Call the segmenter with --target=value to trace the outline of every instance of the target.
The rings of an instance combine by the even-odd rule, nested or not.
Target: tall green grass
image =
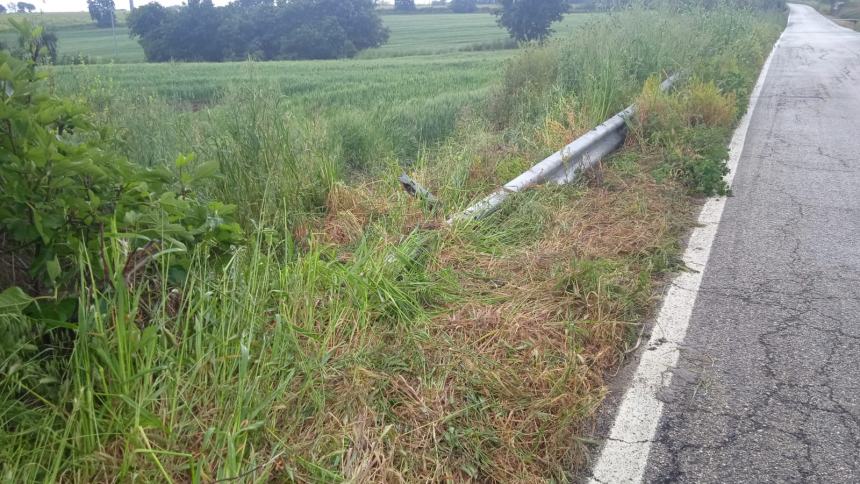
[[[314,141],[325,155],[343,160],[342,171],[370,171],[395,159],[415,159],[424,148],[433,146],[452,133],[463,110],[478,110],[488,95],[488,88],[498,76],[506,54],[477,52],[437,56],[371,60],[204,64],[178,64],[146,65],[143,69],[129,65],[57,67],[57,91],[82,96],[98,107],[105,122],[120,129],[125,149],[131,158],[150,165],[168,162],[180,152],[193,151],[206,158],[223,158],[227,153],[214,142],[225,139],[223,122],[231,121],[235,111],[244,112],[247,106],[241,99],[252,95],[260,105],[258,112],[267,117],[265,122],[243,118],[249,132],[269,123],[290,126],[296,136],[323,139]]]
[[[513,122],[532,119],[545,113],[545,106],[554,102],[560,94],[574,98],[585,125],[594,125],[626,107],[648,78],[655,75],[665,78],[672,74],[687,78],[713,79],[724,91],[740,94],[759,61],[770,50],[766,39],[772,38],[775,25],[779,25],[781,14],[774,13],[751,16],[732,8],[705,10],[693,8],[682,10],[643,10],[623,11],[593,17],[592,21],[575,30],[569,38],[559,39],[530,56],[520,56],[506,74],[503,87],[505,95],[498,109],[503,116],[513,116]],[[746,105],[746,96],[739,95],[739,105]]]

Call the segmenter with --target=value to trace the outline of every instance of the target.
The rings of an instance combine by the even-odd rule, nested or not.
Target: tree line
[[[11,2],[6,5],[0,4],[0,14],[7,13],[7,12],[12,13],[18,12],[25,13],[31,13],[36,11],[36,7],[34,4],[26,2]]]
[[[237,0],[224,7],[215,7],[211,0],[189,0],[187,4],[178,8],[167,8],[155,2],[136,8],[127,19],[131,35],[139,40],[148,61],[159,62],[172,60],[213,62],[253,58],[262,60],[325,59],[351,57],[361,50],[382,45],[390,35],[374,8],[374,0],[293,0],[276,3],[272,0]]]
[[[251,58],[263,60],[329,59],[351,57],[363,49],[377,47],[388,41],[389,33],[377,13],[374,0],[237,0],[223,7],[215,7],[211,0],[191,0],[180,8],[167,8],[157,3],[146,4],[134,10],[127,19],[131,37],[137,38],[149,62],[163,62],[172,60],[216,62]],[[550,25],[559,20],[568,8],[568,0],[499,0],[498,21],[518,41],[544,40],[551,32]],[[471,0],[452,0],[450,7],[463,12],[475,11],[475,2]],[[113,0],[89,0],[91,5],[98,2],[113,5]],[[402,2],[395,5],[402,8]]]

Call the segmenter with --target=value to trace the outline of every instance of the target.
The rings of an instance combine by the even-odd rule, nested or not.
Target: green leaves
[[[20,314],[23,309],[31,303],[34,299],[29,296],[20,288],[16,286],[13,286],[0,293],[0,315],[5,315]]]
[[[46,271],[53,285],[55,285],[61,274],[61,267],[58,259],[56,255],[45,263]]]
[[[29,276],[48,287],[75,292],[80,256],[85,254],[90,261],[100,260],[106,239],[112,232],[138,234],[144,239],[160,239],[184,248],[208,240],[216,245],[234,243],[241,238],[241,231],[231,218],[233,207],[196,200],[190,187],[202,180],[217,175],[218,163],[213,161],[196,163],[194,153],[180,155],[175,162],[176,175],[166,167],[143,168],[111,151],[107,133],[90,124],[86,107],[71,100],[52,96],[31,64],[17,59],[5,51],[0,53],[0,80],[7,96],[0,103],[0,184],[0,228],[15,255],[30,262]]]
[[[214,176],[218,172],[219,166],[218,161],[209,161],[200,164],[195,168],[193,177],[192,181],[197,181]]]

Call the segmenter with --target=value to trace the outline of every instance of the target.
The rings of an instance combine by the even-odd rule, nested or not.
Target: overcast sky
[[[40,10],[47,12],[62,12],[87,11],[87,0],[27,0],[35,5]],[[158,0],[161,4],[166,6],[183,4],[183,0]],[[128,0],[114,0],[115,4],[118,9],[128,9]],[[230,0],[214,0],[215,5],[223,5],[229,3]],[[149,2],[152,0],[136,0],[134,4],[141,5]],[[0,0],[0,3],[9,3],[5,0]]]
[[[86,0],[27,0],[37,6],[38,10],[49,12],[62,12],[87,11],[87,5]],[[185,2],[183,0],[158,0],[163,6],[179,5]],[[128,0],[114,0],[115,4],[118,9],[128,9]],[[213,0],[216,5],[226,5],[230,0]],[[135,5],[141,5],[150,2],[154,0],[135,0]],[[429,3],[429,1],[416,0],[417,4]],[[7,4],[8,0],[0,0],[0,3]]]

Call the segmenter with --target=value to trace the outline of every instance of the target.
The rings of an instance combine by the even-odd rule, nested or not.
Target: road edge
[[[698,225],[691,233],[682,259],[689,270],[677,275],[670,284],[655,320],[649,341],[644,347],[628,388],[619,404],[610,432],[586,481],[593,484],[610,483],[641,483],[646,468],[651,446],[662,414],[663,404],[657,397],[658,391],[671,383],[671,369],[677,364],[680,346],[685,338],[701,282],[727,199],[723,197],[712,197],[705,202],[699,214]],[[784,29],[763,65],[750,97],[747,110],[736,128],[729,144],[728,172],[725,177],[727,184],[731,186],[744,146],[751,118],[754,113],[774,55],[780,45]],[[789,13],[786,29],[792,18]]]

